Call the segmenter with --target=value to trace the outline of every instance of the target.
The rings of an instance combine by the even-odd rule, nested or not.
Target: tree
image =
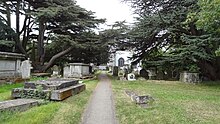
[[[63,0],[37,0],[16,0],[14,1],[4,0],[0,2],[1,10],[1,15],[4,15],[0,21],[4,20],[3,26],[5,26],[15,32],[11,41],[15,41],[15,52],[19,52],[25,54],[27,58],[31,56],[33,63],[34,68],[41,72],[45,71],[51,67],[57,59],[64,56],[74,50],[82,47],[87,47],[87,39],[94,37],[93,29],[97,27],[99,23],[102,23],[106,20],[100,19],[96,19],[93,15],[94,13],[86,10],[77,5],[76,5],[75,1],[69,0],[61,1]],[[11,13],[14,13],[16,17],[16,25],[15,30],[12,28],[10,23]],[[46,54],[46,47],[55,45],[57,44],[56,50],[53,49],[53,54]],[[90,34],[86,39],[82,40],[85,34]],[[23,21],[25,25],[21,26],[19,23]],[[2,37],[8,42],[9,39]],[[21,20],[22,15],[25,20]],[[6,32],[6,28],[2,31]],[[35,32],[38,31],[38,33]]]
[[[80,39],[82,39],[85,33],[91,32],[92,28],[96,28],[98,24],[104,22],[104,20],[102,19],[97,19],[93,16],[93,12],[88,11],[78,6],[74,1],[70,0],[68,0],[64,2],[60,0],[56,0],[52,1],[44,1],[43,3],[34,1],[30,2],[33,7],[36,8],[36,12],[32,14],[35,15],[39,25],[39,29],[38,27],[39,32],[37,45],[38,47],[37,51],[38,51],[37,57],[36,66],[39,70],[44,71],[46,70],[53,65],[54,61],[59,58],[65,55],[75,49],[77,49],[81,47],[84,41]],[[44,66],[45,59],[46,54],[45,53],[45,42],[44,44],[45,39],[44,39],[46,30],[48,34],[52,34],[53,37],[60,38],[59,40],[54,40],[55,44],[61,44],[62,47],[55,55],[51,56],[51,58],[46,66]],[[42,68],[43,65],[44,67]]]
[[[196,23],[198,19],[196,15],[200,10],[196,0],[190,0],[192,1],[184,0],[180,1],[174,0],[164,1],[138,0],[124,0],[131,3],[136,9],[135,13],[139,15],[136,22],[134,27],[130,33],[130,42],[132,42],[136,53],[133,57],[136,63],[141,60],[145,65],[158,66],[167,66],[167,65],[176,67],[179,71],[186,70],[197,70],[200,68],[201,74],[213,80],[216,80],[218,76],[218,71],[215,65],[215,57],[216,43],[217,39],[213,38],[202,29],[197,27]]]

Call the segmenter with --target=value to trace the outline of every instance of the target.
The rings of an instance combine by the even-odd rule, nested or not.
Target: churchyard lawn
[[[204,84],[188,84],[179,82],[171,81],[138,81],[140,80],[130,82],[126,81],[121,81],[112,79],[114,96],[115,100],[117,118],[119,119],[120,124],[181,124],[187,124],[191,123],[200,124],[218,124],[220,121],[220,82],[211,82]],[[135,92],[139,95],[149,95],[153,97],[155,101],[147,108],[142,108],[138,105],[131,101],[131,99],[125,94],[125,90],[131,90]]]

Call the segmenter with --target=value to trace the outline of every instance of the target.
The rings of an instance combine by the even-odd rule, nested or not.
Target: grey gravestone
[[[153,70],[148,70],[148,75],[150,80],[152,80],[156,79],[156,71],[152,69]]]
[[[118,69],[120,69],[116,66],[114,66],[113,69],[113,76],[118,76]]]
[[[199,73],[194,73],[184,72],[180,74],[180,81],[182,82],[195,83],[199,83],[200,82]]]
[[[52,68],[52,76],[58,76],[59,74],[59,67],[56,65],[55,64]]]
[[[22,74],[21,72],[22,76],[22,79],[29,79],[30,77],[32,66],[31,67],[31,62],[28,60],[30,59],[23,61],[21,65],[21,70]]]
[[[70,75],[70,68],[71,67],[67,66],[65,68],[64,66],[63,72],[63,76],[64,78],[68,78]]]

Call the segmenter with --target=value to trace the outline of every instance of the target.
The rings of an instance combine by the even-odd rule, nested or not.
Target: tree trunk
[[[39,25],[39,33],[37,47],[37,60],[38,64],[43,65],[44,63],[44,58],[45,54],[44,47],[44,35],[46,28],[45,22],[42,20],[40,20]]]
[[[69,47],[69,48],[55,55],[51,58],[49,62],[41,71],[41,72],[45,72],[46,71],[54,64],[55,60],[69,53],[73,48],[74,47]]]
[[[18,0],[16,6],[16,37],[13,39],[15,39],[16,47],[15,45],[15,50],[16,52],[20,52],[24,54],[25,54],[26,58],[28,58],[28,56],[22,45],[20,41],[20,1]]]

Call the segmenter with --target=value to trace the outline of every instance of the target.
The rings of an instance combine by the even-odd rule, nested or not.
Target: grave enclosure
[[[21,54],[13,53],[4,52],[0,52],[0,80],[5,81],[11,81],[11,80],[13,81],[17,79],[22,78],[21,62],[25,59],[25,56]]]
[[[68,65],[64,67],[64,72],[63,74],[64,78],[80,78],[84,76],[88,76],[90,75],[90,71],[88,70],[90,70],[90,66],[89,64],[79,63],[69,63]]]
[[[24,84],[24,88],[14,88],[12,91],[12,98],[30,98],[45,99],[58,101],[63,100],[71,96],[79,93],[85,90],[86,87],[85,84],[81,83],[80,84],[78,80],[69,79],[57,78],[56,79],[42,80],[41,81],[27,82]]]

